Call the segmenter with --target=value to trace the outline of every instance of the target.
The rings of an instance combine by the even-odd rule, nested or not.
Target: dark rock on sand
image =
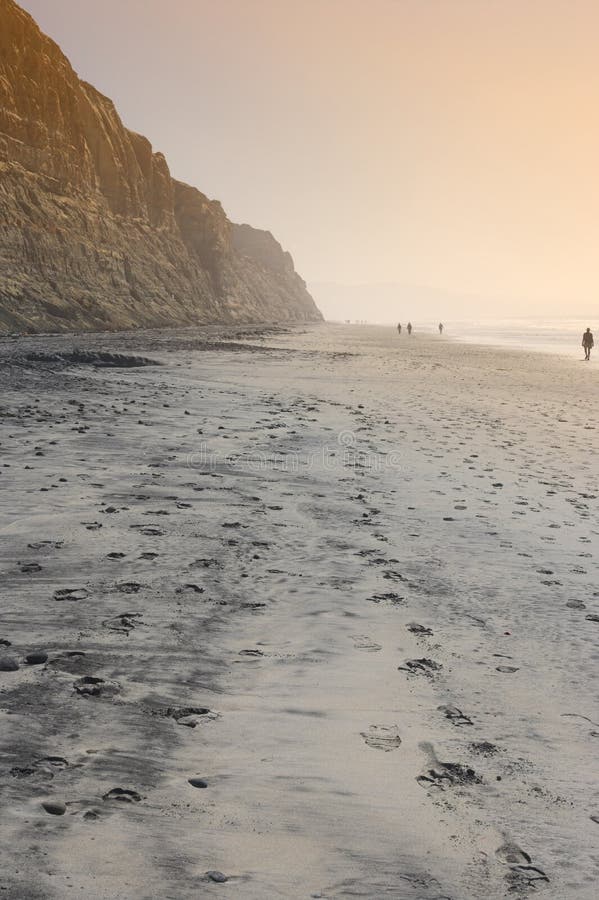
[[[57,816],[61,816],[65,814],[67,808],[65,803],[61,801],[55,800],[42,801],[42,806],[47,813]]]
[[[25,656],[25,662],[29,665],[40,665],[46,663],[48,659],[48,654],[42,651],[38,651],[30,653]]]
[[[15,657],[7,656],[2,656],[0,659],[0,671],[10,672],[19,670],[19,663]]]
[[[193,777],[195,778],[188,779],[188,782],[192,787],[200,789],[204,789],[208,787],[208,783],[204,779]]]
[[[214,870],[206,872],[206,877],[211,881],[217,883],[225,883],[229,880],[228,877],[221,872]]]
[[[75,365],[92,365],[98,367],[128,368],[161,365],[158,361],[139,356],[132,356],[104,351],[87,351],[76,349],[72,351],[56,353],[30,352],[23,359],[28,362],[41,363],[45,365],[52,364],[59,367],[63,367]]]

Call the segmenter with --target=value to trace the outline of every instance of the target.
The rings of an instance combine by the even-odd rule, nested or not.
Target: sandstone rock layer
[[[60,49],[13,0],[0,0],[0,331],[49,331],[123,329],[132,327],[219,322],[286,322],[319,320],[321,316],[291,260],[270,233],[230,223],[220,204],[195,189],[172,178],[164,155],[154,152],[147,138],[125,129],[111,100],[79,78]]]

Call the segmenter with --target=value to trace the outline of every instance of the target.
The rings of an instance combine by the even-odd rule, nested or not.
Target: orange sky
[[[21,0],[42,26],[63,48],[80,74],[114,99],[127,125],[146,134],[166,155],[174,175],[219,198],[232,218],[271,229],[293,254],[299,270],[309,282],[395,282],[431,285],[488,298],[505,298],[505,311],[571,313],[599,309],[599,86],[599,4],[594,0],[232,0],[105,0],[101,3],[67,0]]]

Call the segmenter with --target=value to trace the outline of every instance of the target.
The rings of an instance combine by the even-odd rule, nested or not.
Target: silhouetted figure
[[[443,323],[439,323],[438,328],[440,336],[441,335],[443,334],[443,330],[444,328]]]
[[[594,346],[594,338],[590,328],[587,328],[583,335],[582,340],[582,345],[584,349],[585,353],[585,360],[588,361],[590,360],[590,356],[591,350]]]
[[[398,323],[397,328],[398,334],[401,335],[402,331],[402,327],[401,323]]]
[[[411,322],[408,322],[407,327],[408,335],[410,335],[411,336],[413,328]]]

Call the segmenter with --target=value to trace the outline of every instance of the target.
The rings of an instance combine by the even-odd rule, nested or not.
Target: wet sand
[[[406,900],[473,900],[539,895],[558,900],[592,900],[599,875],[599,667],[597,364],[460,344],[432,337],[398,338],[392,329],[323,326],[287,334],[191,330],[107,336],[41,337],[0,341],[2,395],[0,560],[2,604],[0,683],[2,895],[13,900],[77,897],[117,900],[220,897],[230,900],[361,897]],[[147,357],[159,366],[95,367],[66,356],[74,348]]]

